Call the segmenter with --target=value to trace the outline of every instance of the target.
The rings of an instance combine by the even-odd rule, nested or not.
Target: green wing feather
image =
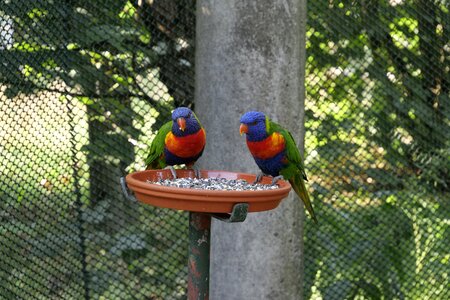
[[[280,173],[284,178],[290,182],[294,190],[303,202],[306,208],[315,222],[317,223],[317,219],[313,209],[309,195],[305,185],[305,179],[307,182],[307,177],[306,175],[302,157],[293,138],[291,133],[278,124],[271,121],[267,121],[269,126],[266,126],[269,134],[276,132],[280,133],[285,139],[286,147],[286,153],[288,164]]]
[[[163,154],[164,154],[165,139],[167,134],[170,132],[174,121],[169,121],[162,126],[159,130],[152,142],[149,153],[145,161],[146,166],[147,164],[147,169],[161,169],[166,167],[166,162]]]

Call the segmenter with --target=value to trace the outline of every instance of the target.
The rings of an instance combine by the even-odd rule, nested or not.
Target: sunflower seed
[[[164,186],[195,189],[216,190],[244,191],[250,191],[271,190],[279,188],[277,185],[261,184],[249,184],[246,180],[240,179],[233,179],[229,180],[225,178],[179,178],[175,179],[167,179],[155,181],[147,181],[150,183],[158,185]]]

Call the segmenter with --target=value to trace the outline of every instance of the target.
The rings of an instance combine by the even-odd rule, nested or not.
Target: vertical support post
[[[210,260],[210,238],[211,216],[207,214],[194,212],[189,212],[189,245],[188,268],[188,300],[204,300],[209,299],[209,280],[210,276],[209,272]]]
[[[195,104],[197,115],[208,130],[208,145],[222,145],[211,151],[206,151],[199,162],[199,168],[217,170],[224,169],[255,173],[258,169],[245,143],[245,138],[239,136],[239,120],[243,113],[250,110],[260,110],[290,130],[302,149],[305,87],[304,80],[305,66],[306,0],[284,0],[262,1],[229,0],[225,1],[198,0],[196,23],[195,92]],[[222,222],[213,223],[210,292],[212,299],[303,299],[303,210],[301,202],[291,193],[290,197],[281,203],[276,210],[248,216],[244,226],[231,226]]]

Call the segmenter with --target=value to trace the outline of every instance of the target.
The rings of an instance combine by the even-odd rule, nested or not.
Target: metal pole
[[[211,218],[213,217],[220,221],[228,223],[245,222],[249,208],[248,203],[237,203],[233,205],[231,213],[209,213],[189,212],[189,242],[188,265],[188,300],[209,300],[210,261],[210,240]],[[138,201],[129,191],[124,177],[120,177],[120,182],[124,196],[131,201]]]
[[[211,215],[203,213],[191,212],[189,214],[189,246],[188,269],[188,300],[204,300],[209,299],[209,276],[210,254],[210,239]]]

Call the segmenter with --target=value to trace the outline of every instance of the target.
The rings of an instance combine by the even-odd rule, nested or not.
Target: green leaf
[[[382,299],[382,295],[381,291],[375,284],[362,280],[358,282],[358,285],[363,292],[365,296],[369,299],[374,300],[378,300]]]
[[[128,250],[141,250],[146,248],[145,234],[143,233],[136,233],[132,234],[129,234],[117,237],[116,236],[116,241],[114,245],[110,250],[110,252],[114,255],[121,255],[123,251]]]
[[[350,299],[352,295],[354,295],[356,287],[354,283],[349,280],[343,279],[345,280],[340,280],[326,287],[323,291],[323,299],[326,300],[337,300]]]
[[[108,212],[111,205],[110,201],[101,201],[96,205],[92,208],[90,207],[85,210],[82,215],[82,219],[86,222],[92,224],[99,224],[103,222],[106,218],[110,216],[109,212]]]

